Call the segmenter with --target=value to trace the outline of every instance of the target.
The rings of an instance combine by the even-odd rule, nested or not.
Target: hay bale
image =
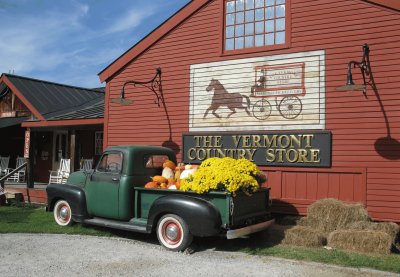
[[[366,210],[362,204],[346,204],[343,202],[336,199],[332,199],[328,198],[317,201],[309,206],[308,210],[307,219],[300,220],[299,224],[317,229],[321,232],[328,233],[345,227],[349,224],[356,221],[369,221],[369,217]]]
[[[285,236],[282,242],[283,244],[295,246],[312,247],[321,247],[325,245],[327,240],[325,234],[319,231],[312,228],[301,226],[296,226],[292,228],[285,231]]]
[[[329,234],[328,239],[328,246],[334,248],[339,248],[339,249],[355,251],[364,253],[385,254],[390,254],[391,251],[392,239],[387,233],[379,231],[363,230],[365,231],[355,230],[338,230]]]
[[[386,233],[391,237],[392,241],[392,243],[396,243],[397,237],[399,233],[400,228],[396,223],[390,222],[378,222],[380,223],[373,222],[360,221],[349,224],[346,229],[353,230],[363,230],[378,231]]]
[[[277,224],[286,226],[288,225],[292,226],[293,225],[297,225],[298,221],[303,217],[300,216],[284,216],[280,218],[276,218],[276,222]]]

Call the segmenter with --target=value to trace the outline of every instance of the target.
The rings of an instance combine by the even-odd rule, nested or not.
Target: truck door
[[[89,181],[86,186],[86,192],[87,208],[90,215],[100,217],[118,219],[119,217],[119,197],[120,179],[123,161],[123,154],[120,152],[114,151],[116,152],[108,152],[104,153],[99,163],[91,176]]]

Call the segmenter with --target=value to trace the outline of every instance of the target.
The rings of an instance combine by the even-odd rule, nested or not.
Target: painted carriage
[[[281,116],[287,119],[295,119],[301,114],[303,106],[301,99],[306,93],[304,81],[305,79],[305,63],[290,63],[292,64],[259,66],[255,67],[255,84],[251,88],[251,93],[250,97],[252,100],[252,115],[259,120],[265,120],[271,115],[273,104],[275,105]]]

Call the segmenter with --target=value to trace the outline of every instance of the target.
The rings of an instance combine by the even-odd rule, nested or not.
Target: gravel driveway
[[[219,251],[214,249],[208,249],[189,254],[170,252],[155,244],[138,240],[84,236],[28,234],[0,234],[0,276],[7,276],[116,276],[236,276],[364,276],[399,276],[389,273],[364,269],[352,269],[315,263],[291,261],[287,260],[267,257],[253,256],[236,252]]]

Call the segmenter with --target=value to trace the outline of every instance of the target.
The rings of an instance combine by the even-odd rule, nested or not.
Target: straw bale
[[[391,237],[392,241],[392,244],[396,242],[400,227],[395,223],[391,222],[378,222],[380,223],[362,221],[358,221],[350,224],[347,227],[347,229],[352,230],[363,230],[380,231],[386,233]]]
[[[278,224],[287,226],[288,225],[297,225],[298,221],[303,217],[300,216],[283,216],[285,217],[277,218],[276,221]]]
[[[285,236],[282,242],[283,244],[295,246],[312,247],[320,247],[326,244],[327,239],[324,233],[309,227],[300,226],[296,226],[285,231]]]
[[[308,207],[308,211],[307,218],[300,220],[299,225],[315,228],[321,232],[328,233],[339,229],[343,229],[347,225],[353,222],[358,221],[369,221],[369,217],[366,210],[362,204],[346,204],[343,202],[336,199],[332,199],[328,198],[317,201]]]
[[[387,233],[379,231],[367,230],[362,231],[358,230],[338,230],[329,234],[328,239],[328,245],[329,247],[360,252],[366,253],[381,254],[390,254],[391,251],[392,239]]]

